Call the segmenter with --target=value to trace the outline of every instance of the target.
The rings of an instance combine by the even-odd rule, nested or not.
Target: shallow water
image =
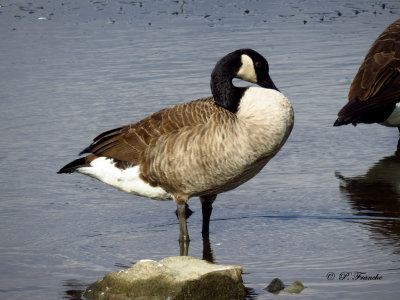
[[[127,267],[144,258],[158,259],[179,254],[178,229],[174,203],[150,200],[122,193],[83,175],[57,175],[56,171],[72,159],[100,132],[138,120],[163,107],[209,95],[209,75],[216,61],[228,52],[248,46],[265,55],[270,64],[270,74],[276,85],[292,102],[295,112],[295,128],[284,147],[259,175],[238,189],[218,196],[212,214],[210,244],[214,261],[223,264],[238,264],[244,267],[244,282],[249,291],[248,298],[261,299],[276,298],[262,289],[276,276],[286,283],[301,280],[307,288],[298,296],[304,298],[332,298],[393,299],[400,293],[400,156],[396,155],[397,129],[374,125],[332,127],[337,112],[345,102],[349,86],[370,45],[381,32],[400,15],[400,5],[395,1],[382,2],[368,1],[292,1],[284,3],[280,1],[173,1],[142,2],[121,1],[76,1],[2,1],[0,9],[0,165],[0,299],[80,299],[82,289],[108,272]],[[201,238],[201,207],[195,198],[188,203],[194,212],[188,223],[191,240],[189,255],[203,258],[203,242]],[[380,280],[355,280],[355,272],[381,276]],[[332,281],[326,277],[331,271],[336,275]]]

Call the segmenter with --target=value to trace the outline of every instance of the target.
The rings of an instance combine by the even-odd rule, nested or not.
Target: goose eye
[[[262,63],[260,62],[255,62],[255,67],[259,69],[262,68]]]

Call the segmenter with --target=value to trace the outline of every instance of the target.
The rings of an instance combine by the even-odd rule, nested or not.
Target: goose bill
[[[275,85],[272,80],[268,75],[267,78],[266,78],[260,82],[259,83],[260,86],[265,88],[272,89],[279,91],[279,90]]]

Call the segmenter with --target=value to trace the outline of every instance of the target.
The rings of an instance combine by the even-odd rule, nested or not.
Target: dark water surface
[[[346,101],[349,86],[372,42],[392,22],[400,17],[400,3],[395,1],[233,1],[60,1],[0,1],[0,199],[0,299],[80,299],[80,291],[106,273],[130,266],[138,260],[148,258],[156,260],[179,254],[177,221],[174,213],[175,204],[128,195],[82,175],[57,175],[56,171],[72,159],[100,132],[138,120],[163,107],[209,95],[209,74],[218,59],[229,52],[246,46],[261,52],[269,60],[271,76],[277,86],[292,102],[295,112],[295,127],[285,146],[258,176],[236,190],[218,196],[212,215],[210,245],[215,263],[243,265],[245,285],[249,288],[249,298],[268,299],[277,297],[262,290],[274,278],[279,276],[286,284],[300,279],[307,287],[298,297],[308,299],[395,299],[400,294],[400,156],[396,154],[398,129],[374,125],[332,127],[337,112]],[[191,240],[189,255],[203,258],[203,242],[201,236],[201,208],[197,198],[188,202],[195,212],[188,223]],[[371,277],[379,274],[381,280],[361,280],[354,277],[355,272],[364,272]]]

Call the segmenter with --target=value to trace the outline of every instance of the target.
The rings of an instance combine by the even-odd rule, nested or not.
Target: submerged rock
[[[241,275],[242,271],[242,267],[229,265],[220,265],[212,264],[196,258],[184,256],[166,258],[158,262],[151,260],[141,260],[129,269],[108,273],[104,278],[94,283],[87,288],[83,295],[89,299],[181,299],[242,299],[245,295],[245,288],[243,284]]]
[[[283,291],[289,293],[299,293],[304,289],[304,285],[299,281],[295,281],[287,286]]]
[[[299,281],[296,281],[292,283],[285,287],[284,283],[278,278],[274,278],[264,290],[266,290],[270,292],[271,293],[277,294],[281,291],[288,293],[299,293],[304,289],[304,285]]]
[[[278,278],[274,278],[269,284],[266,288],[263,288],[266,290],[272,293],[276,293],[284,289],[285,287],[282,281]]]

